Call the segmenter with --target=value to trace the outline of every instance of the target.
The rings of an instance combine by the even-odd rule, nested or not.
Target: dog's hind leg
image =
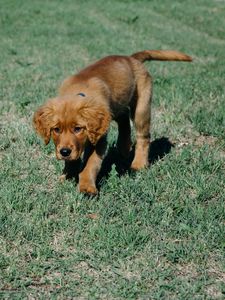
[[[125,158],[127,158],[128,157],[132,146],[131,135],[130,117],[129,113],[129,109],[128,108],[125,112],[116,118],[116,122],[118,123],[118,132],[117,148],[121,155]]]
[[[136,138],[135,155],[131,167],[132,169],[137,170],[147,167],[149,164],[148,158],[150,142],[150,133],[151,111],[152,85],[152,80],[148,72],[145,70],[143,74],[139,75],[137,82],[137,89],[136,102],[132,112],[132,117],[136,131]]]

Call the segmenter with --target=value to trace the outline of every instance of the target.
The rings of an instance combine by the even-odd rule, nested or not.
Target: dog
[[[130,56],[121,56],[115,55],[105,57],[80,71],[79,73],[68,78],[63,82],[59,90],[59,96],[49,100],[34,113],[33,121],[34,127],[37,132],[44,140],[47,145],[52,137],[55,147],[57,159],[65,161],[65,170],[64,175],[66,178],[69,169],[73,168],[75,162],[79,160],[84,152],[86,157],[84,166],[79,175],[79,191],[93,195],[97,194],[96,181],[102,162],[107,150],[107,132],[109,128],[111,120],[115,120],[118,125],[118,131],[117,148],[123,157],[127,157],[132,147],[131,135],[130,118],[132,120],[136,131],[136,141],[134,158],[131,164],[131,169],[138,170],[148,167],[149,163],[148,158],[150,142],[151,105],[152,93],[152,79],[149,73],[144,67],[143,62],[151,60],[168,61],[182,61],[191,62],[192,58],[185,54],[177,51],[167,50],[146,50],[135,53]]]

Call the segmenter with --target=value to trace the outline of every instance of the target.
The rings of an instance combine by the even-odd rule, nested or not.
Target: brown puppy
[[[80,158],[83,152],[86,151],[86,163],[79,175],[79,191],[93,194],[97,194],[96,183],[96,179],[100,169],[106,150],[106,134],[112,119],[118,123],[119,135],[118,133],[117,147],[123,156],[127,156],[131,148],[131,137],[130,118],[132,119],[136,132],[136,138],[135,155],[130,168],[137,170],[144,168],[148,166],[148,156],[150,140],[150,129],[152,86],[152,80],[150,75],[142,63],[147,60],[184,61],[192,61],[191,57],[176,51],[169,51],[147,50],[128,56],[109,56],[102,59],[82,70],[76,75],[70,77],[64,81],[60,89],[60,96],[50,100],[36,111],[33,118],[34,126],[47,145],[51,137],[53,139],[56,149],[56,157],[66,161],[67,166],[73,163]]]

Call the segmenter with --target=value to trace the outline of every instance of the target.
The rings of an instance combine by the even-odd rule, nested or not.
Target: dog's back
[[[132,61],[135,61],[131,57],[125,56],[108,56],[83,69],[78,73],[66,79],[63,83],[60,89],[60,94],[62,95],[81,92],[85,94],[103,94],[111,104],[115,103],[115,105],[127,105],[131,98],[135,88],[136,77],[135,74]],[[138,61],[137,63],[141,65]]]
[[[70,93],[75,93],[74,88],[87,90],[89,84],[93,89],[93,77],[96,85],[96,78],[99,82],[102,81],[103,85],[107,86],[112,101],[116,100],[117,101],[122,97],[130,95],[130,91],[134,89],[134,84],[138,76],[142,76],[143,73],[147,72],[142,64],[143,62],[152,60],[169,61],[192,61],[191,57],[181,52],[170,50],[146,50],[134,53],[130,56],[124,56],[114,55],[105,57],[90,65],[83,69],[75,75],[70,77],[65,80],[60,88],[60,94],[63,95]],[[120,91],[119,96],[118,91]]]

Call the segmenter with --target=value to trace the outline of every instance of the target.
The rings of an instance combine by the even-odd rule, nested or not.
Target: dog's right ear
[[[36,131],[43,139],[46,145],[49,143],[51,136],[51,128],[53,113],[53,109],[51,104],[50,106],[50,101],[49,101],[38,109],[34,114],[33,119],[33,125]]]

